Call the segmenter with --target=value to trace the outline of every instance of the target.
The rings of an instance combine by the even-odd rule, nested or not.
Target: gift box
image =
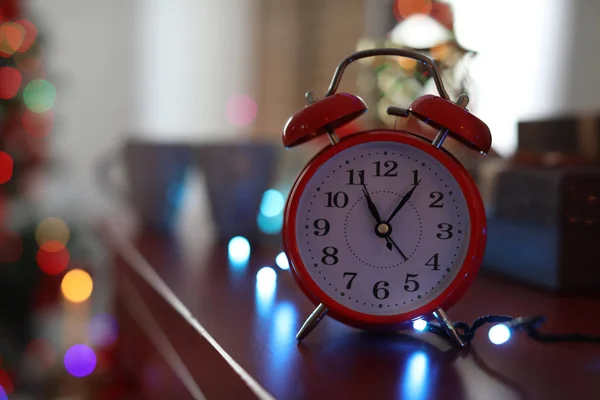
[[[497,272],[525,282],[549,289],[563,291],[600,291],[600,270],[597,266],[594,250],[600,243],[600,166],[563,166],[554,168],[540,167],[516,167],[500,172],[495,185],[494,213],[488,217],[488,241],[484,263],[485,269]]]

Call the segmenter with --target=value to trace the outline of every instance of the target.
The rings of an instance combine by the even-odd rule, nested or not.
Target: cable
[[[543,316],[530,316],[514,317],[498,315],[488,315],[477,318],[470,327],[466,322],[460,321],[454,322],[454,326],[462,340],[466,343],[470,343],[474,339],[476,331],[486,324],[491,323],[499,323],[504,325],[512,331],[524,330],[531,339],[541,342],[549,343],[566,342],[583,342],[587,343],[600,344],[600,336],[588,335],[580,333],[570,333],[566,334],[546,333],[540,331],[539,327],[544,320]],[[448,336],[440,326],[432,324],[428,324],[425,330],[441,336]]]

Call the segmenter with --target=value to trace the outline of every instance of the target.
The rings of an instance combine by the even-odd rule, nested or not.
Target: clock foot
[[[321,303],[311,314],[304,323],[301,328],[297,333],[296,338],[298,341],[302,341],[320,322],[324,318],[328,311],[327,307]]]
[[[439,308],[433,312],[434,317],[437,319],[440,325],[446,332],[460,347],[464,347],[464,343],[458,334],[458,333],[454,327],[452,321],[448,317],[444,310],[441,308]]]

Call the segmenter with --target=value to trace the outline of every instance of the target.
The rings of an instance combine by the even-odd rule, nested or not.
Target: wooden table
[[[229,264],[225,246],[215,246],[207,250],[146,230],[133,237],[110,222],[104,231],[116,260],[117,313],[120,326],[119,357],[121,368],[137,382],[136,391],[140,398],[182,399],[189,398],[228,399],[264,398],[291,399],[509,399],[524,398],[547,399],[600,398],[600,347],[588,344],[541,344],[518,332],[507,344],[496,346],[488,341],[486,328],[480,331],[471,346],[461,350],[451,347],[447,341],[430,333],[405,332],[390,334],[372,334],[347,327],[330,318],[323,321],[303,343],[297,344],[293,336],[314,307],[299,290],[288,271],[279,270],[275,287],[257,285],[256,271],[266,265],[273,266],[278,249],[256,250],[246,266]],[[547,316],[544,331],[600,333],[600,299],[562,297],[490,278],[480,275],[467,295],[448,313],[452,319],[470,321],[485,314],[542,315]]]

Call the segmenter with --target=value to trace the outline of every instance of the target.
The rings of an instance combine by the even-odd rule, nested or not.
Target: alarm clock
[[[324,134],[328,136],[331,144],[314,156],[295,180],[286,203],[282,233],[284,249],[289,260],[293,276],[302,290],[317,306],[295,337],[302,341],[327,314],[348,325],[367,330],[398,330],[413,320],[435,318],[459,346],[463,343],[446,312],[466,291],[475,277],[483,257],[486,240],[486,220],[481,197],[473,180],[462,164],[441,146],[449,135],[466,145],[484,154],[492,147],[489,127],[466,109],[468,98],[462,94],[455,103],[450,100],[434,61],[419,53],[403,49],[374,49],[354,53],[339,63],[325,97],[319,100],[312,91],[306,95],[309,104],[288,120],[283,131],[283,143],[288,149]],[[349,123],[368,110],[364,101],[353,94],[336,92],[345,68],[355,60],[374,56],[396,56],[413,58],[427,66],[440,96],[426,95],[413,102],[408,109],[389,107],[388,113],[404,119],[412,115],[438,131],[435,137],[429,139],[419,127],[395,129],[378,129],[354,133],[340,140],[334,130]]]

